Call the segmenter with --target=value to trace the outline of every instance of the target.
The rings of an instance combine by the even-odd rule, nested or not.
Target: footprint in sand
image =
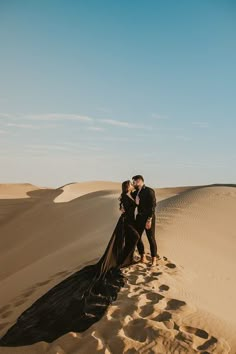
[[[169,290],[169,286],[168,286],[164,284],[163,283],[160,287],[159,285],[159,291],[162,291],[160,292],[164,291],[168,291]]]
[[[167,311],[164,311],[157,316],[152,319],[159,322],[170,321],[168,320],[172,319],[172,317],[171,313]]]
[[[145,341],[146,343],[147,335],[147,331],[143,330],[145,328],[146,324],[147,323],[145,319],[133,319],[135,320],[131,320],[123,329],[124,332],[126,336],[136,341],[144,343]]]
[[[30,296],[34,293],[37,288],[38,287],[32,287],[26,290],[20,295],[15,298],[13,304],[14,307],[17,307],[25,303]]]
[[[152,292],[148,292],[146,296],[148,300],[150,300],[155,303],[157,303],[164,298],[164,296],[158,293]]]
[[[11,322],[3,322],[5,323],[0,323],[0,330],[2,330],[7,327],[10,323]]]
[[[209,335],[206,331],[201,329],[189,326],[181,326],[180,329],[182,331],[184,331],[195,335],[199,337],[204,339],[208,339]]]
[[[136,282],[138,278],[138,276],[136,275],[131,274],[130,276],[129,274],[128,281],[130,284],[136,284]]]
[[[170,299],[167,303],[166,310],[171,310],[171,311],[180,309],[183,306],[187,304],[185,303],[187,302],[176,299]]]
[[[8,310],[5,312],[1,313],[1,318],[5,319],[6,318],[10,316],[13,312],[14,311]]]
[[[12,305],[8,304],[3,306],[0,308],[0,315],[1,315],[11,308],[11,306]]]
[[[171,269],[176,268],[176,265],[173,263],[166,263],[166,267],[171,268]]]
[[[152,272],[152,275],[158,279],[159,276],[163,274],[162,272]]]
[[[179,327],[179,332],[176,336],[177,339],[182,341],[189,342],[191,339],[191,342],[197,346],[197,350],[201,351],[201,354],[204,354],[211,353],[206,350],[211,350],[211,351],[216,348],[216,344],[218,343],[218,339],[213,336],[212,335],[209,339],[209,333],[202,329],[197,328],[189,326],[183,326]],[[195,338],[196,337],[200,338],[204,340],[202,344],[199,345],[199,339]],[[197,345],[196,343],[198,343],[198,347]]]
[[[148,283],[154,280],[158,280],[156,279],[152,276],[146,275],[144,278],[146,283]]]
[[[25,303],[27,301],[24,299],[17,301],[12,304],[14,305],[12,306],[17,307]]]
[[[139,315],[143,318],[148,317],[152,315],[154,311],[154,307],[153,304],[150,303],[146,305],[141,307],[141,309],[139,313]]]
[[[41,282],[36,283],[35,286],[36,288],[42,286],[49,284],[52,280],[53,279],[49,279]]]
[[[191,348],[193,348],[194,344],[194,337],[191,335],[187,333],[179,331],[176,335],[175,338],[180,341],[186,343]]]
[[[16,297],[15,300],[18,300],[12,304],[16,307],[25,303],[25,300],[31,296],[38,288],[46,285],[52,282],[52,280],[59,277],[63,277],[67,275],[71,274],[71,271],[61,271],[57,273],[56,273],[46,280],[36,283],[35,284],[35,285],[31,287],[24,291],[21,295]]]
[[[74,272],[72,271],[66,270],[64,271],[60,271],[51,276],[50,279],[54,279],[60,277],[60,278],[66,276],[66,275],[70,275],[70,274]],[[75,270],[77,269],[81,269],[81,267],[76,267]]]
[[[23,298],[27,298],[33,294],[34,293],[36,288],[38,287],[36,286],[31,288],[30,288],[23,292],[21,296]]]
[[[52,282],[53,277],[50,277],[50,278],[44,281],[42,281],[37,283],[33,286],[27,289],[20,295],[16,297],[13,301],[13,307],[17,307],[24,304],[27,300],[38,288],[46,285]],[[1,310],[0,308],[0,312],[1,314]]]
[[[0,317],[3,319],[5,319],[10,316],[13,312],[11,309],[12,305],[11,307],[11,304],[9,304],[2,306],[0,309]]]
[[[211,348],[209,347],[211,347],[218,342],[217,338],[216,338],[212,336],[212,337],[201,345],[196,348],[199,350],[207,350]]]

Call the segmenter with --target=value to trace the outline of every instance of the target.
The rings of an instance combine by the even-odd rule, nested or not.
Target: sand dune
[[[60,188],[63,192],[57,197],[54,199],[54,203],[67,202],[82,196],[86,194],[98,191],[109,190],[120,190],[120,183],[114,182],[99,181],[95,181],[93,182],[73,183],[60,187]]]
[[[156,269],[152,269],[145,265],[137,265],[124,269],[128,282],[104,317],[83,333],[69,333],[50,344],[42,342],[27,347],[13,348],[0,348],[0,353],[111,353],[229,353],[236,353],[236,339],[234,335],[236,328],[234,300],[236,296],[235,277],[236,268],[234,259],[236,243],[235,234],[236,190],[234,186],[219,186],[180,187],[156,189],[158,202],[157,216],[157,236],[160,258]],[[118,204],[119,184],[110,182],[73,183],[56,189],[42,189],[28,185],[0,186],[0,230],[1,238],[0,261],[0,280],[1,284],[0,303],[0,335],[4,334],[22,312],[51,287],[85,265],[93,262],[102,255],[119,215]],[[145,244],[148,251],[148,246],[144,235]]]
[[[236,325],[236,320],[232,314],[233,300],[236,296],[236,290],[232,281],[235,275],[236,268],[235,259],[236,248],[235,239],[236,219],[235,221],[236,197],[236,188],[230,187],[212,187],[199,188],[191,190],[169,200],[165,200],[159,203],[158,208],[159,240],[161,249],[168,248],[168,255],[173,258],[185,268],[192,272],[193,279],[187,284],[194,293],[196,300],[203,303],[205,308],[209,308],[216,314],[222,315],[225,319],[234,321]],[[201,292],[204,287],[208,287],[208,291],[203,293]],[[223,309],[221,305],[222,299],[226,301]]]
[[[39,187],[33,185],[28,183],[17,184],[11,183],[13,184],[0,184],[0,199],[10,199],[25,198],[29,198],[29,196],[27,194],[28,192],[39,189]]]

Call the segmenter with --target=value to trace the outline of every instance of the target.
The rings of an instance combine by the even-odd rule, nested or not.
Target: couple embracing
[[[133,255],[136,245],[140,256],[140,261],[144,263],[147,262],[145,254],[144,245],[142,239],[142,235],[145,230],[149,242],[152,259],[152,266],[156,266],[157,256],[157,246],[155,238],[155,216],[156,202],[155,191],[151,188],[145,185],[143,175],[137,175],[132,178],[132,182],[129,180],[122,183],[122,192],[120,198],[120,209],[122,213],[121,218],[118,222],[118,229],[119,227],[119,222],[124,225],[122,230],[124,247],[123,252],[120,257],[125,265],[133,262]]]

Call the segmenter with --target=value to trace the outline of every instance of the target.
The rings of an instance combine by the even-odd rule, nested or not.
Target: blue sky
[[[89,180],[124,180],[137,173],[143,173],[147,183],[156,186],[189,185],[215,183],[234,183],[236,179],[236,97],[236,6],[233,0],[207,0],[191,1],[187,0],[107,1],[74,1],[70,0],[28,1],[0,0],[0,35],[1,45],[0,68],[0,182],[29,182],[35,184],[55,187],[71,182]]]

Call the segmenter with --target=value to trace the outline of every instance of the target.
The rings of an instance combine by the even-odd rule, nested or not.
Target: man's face
[[[138,188],[142,187],[143,183],[142,179],[136,179],[138,180],[133,180],[133,184],[135,188],[136,189],[140,189]]]

